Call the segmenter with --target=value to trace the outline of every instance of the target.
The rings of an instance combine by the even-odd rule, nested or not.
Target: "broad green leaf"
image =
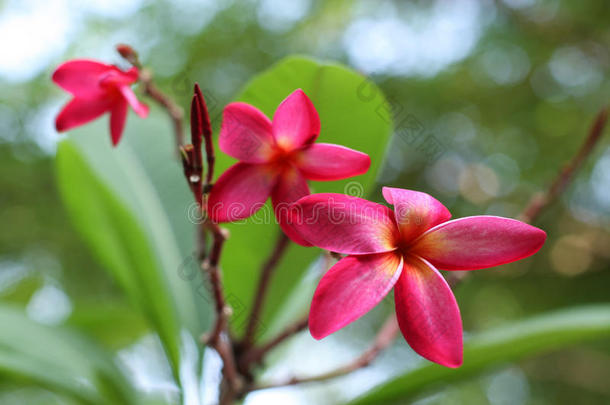
[[[333,192],[364,196],[371,191],[391,133],[392,125],[385,98],[379,89],[365,77],[341,65],[319,62],[302,57],[288,57],[254,78],[247,84],[237,99],[251,104],[262,110],[270,119],[281,101],[297,88],[301,88],[311,99],[320,116],[321,132],[318,141],[343,145],[370,154],[372,165],[367,174],[341,181],[329,182],[310,182],[312,192]],[[269,203],[262,211],[243,223],[227,225],[231,232],[231,237],[226,244],[222,260],[226,293],[234,310],[232,325],[237,331],[242,331],[251,309],[251,304],[261,265],[265,261],[277,239],[279,230]],[[260,323],[262,332],[268,332],[282,306],[320,251],[315,248],[305,248],[292,244],[276,271]],[[219,152],[218,161],[218,175],[236,161]]]
[[[64,329],[41,325],[29,319],[19,310],[2,304],[0,311],[0,374],[7,378],[13,378],[28,381],[75,399],[84,404],[116,405],[115,404],[127,405],[135,403],[135,396],[127,382],[127,378],[114,363],[110,354],[83,338]]]
[[[464,363],[459,369],[451,369],[427,362],[374,389],[351,402],[350,405],[402,404],[429,389],[478,375],[496,367],[528,357],[540,354],[590,340],[610,337],[610,304],[563,310],[521,321],[486,332],[479,333],[468,339],[464,348]]]
[[[82,233],[95,254],[147,318],[160,337],[177,378],[180,359],[180,334],[183,329],[188,330],[195,338],[206,330],[209,317],[209,306],[205,291],[197,281],[199,276],[192,255],[194,232],[186,214],[189,198],[188,191],[177,163],[174,148],[171,141],[172,133],[166,122],[152,117],[147,120],[131,119],[122,142],[117,148],[111,148],[106,127],[96,124],[71,134],[59,146],[57,157],[57,173],[62,196],[78,230]],[[172,213],[174,221],[170,222],[166,212]],[[129,138],[134,138],[135,148],[130,143]]]

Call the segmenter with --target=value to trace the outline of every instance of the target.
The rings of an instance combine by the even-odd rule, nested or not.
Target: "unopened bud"
[[[138,55],[136,51],[130,46],[125,44],[118,44],[116,47],[117,52],[125,59],[133,65],[139,68],[140,68],[140,65],[138,59]]]

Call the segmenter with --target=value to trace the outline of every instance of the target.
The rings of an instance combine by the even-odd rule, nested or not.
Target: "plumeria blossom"
[[[309,329],[314,338],[321,339],[359,318],[376,305],[394,288],[395,307],[399,327],[406,340],[415,351],[427,359],[448,367],[459,367],[462,363],[462,325],[459,309],[451,289],[438,270],[473,270],[505,264],[530,256],[540,249],[547,237],[544,231],[516,220],[492,216],[476,216],[450,220],[451,214],[439,201],[424,193],[401,189],[385,187],[382,195],[394,209],[362,199],[338,194],[316,194],[301,198],[293,207],[293,225],[302,237],[314,245],[332,251],[347,254],[323,276],[314,294],[309,315]]]
[[[284,232],[295,242],[309,246],[287,223],[289,205],[302,197],[311,194],[306,180],[326,181],[343,179],[365,173],[371,165],[369,155],[342,146],[315,142],[320,132],[320,120],[312,102],[301,89],[292,92],[278,107],[272,121],[259,110],[248,104],[239,102],[231,103],[224,109],[222,126],[219,137],[219,146],[222,151],[240,161],[227,170],[214,185],[208,201],[208,216],[216,222],[229,222],[244,219],[254,214],[271,197],[275,215]]]
[[[94,120],[106,112],[110,112],[110,132],[113,145],[117,145],[121,137],[125,125],[129,104],[140,117],[145,118],[148,114],[149,110],[147,106],[138,101],[130,86],[138,80],[138,69],[134,67],[125,72],[114,66],[91,60],[80,59],[66,62],[59,66],[52,75],[52,80],[63,89],[75,96],[64,107],[56,119],[56,129],[60,132],[66,131]]]

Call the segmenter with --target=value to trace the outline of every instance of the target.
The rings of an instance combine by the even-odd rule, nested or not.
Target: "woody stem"
[[[521,220],[530,223],[534,222],[549,206],[555,202],[571,183],[576,173],[591,154],[600,139],[606,125],[608,116],[608,107],[604,107],[598,113],[589,130],[588,134],[580,148],[574,156],[562,169],[546,191],[534,194],[520,216]]]
[[[395,314],[391,314],[388,318],[375,338],[373,344],[361,355],[353,361],[334,370],[314,376],[308,377],[293,377],[284,381],[268,384],[258,385],[251,388],[250,391],[288,386],[307,383],[324,381],[346,375],[359,369],[369,366],[380,354],[383,350],[390,346],[398,333],[399,329]]]
[[[289,246],[290,240],[284,232],[280,232],[276,243],[269,257],[262,267],[260,273],[260,277],[255,295],[253,300],[252,309],[248,321],[242,344],[244,349],[249,348],[253,342],[260,322],[260,314],[264,304],[267,292],[272,276],[288,246]]]

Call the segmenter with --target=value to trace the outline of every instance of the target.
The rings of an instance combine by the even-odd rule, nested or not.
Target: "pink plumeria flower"
[[[321,339],[359,318],[375,306],[394,288],[395,308],[399,326],[408,344],[419,354],[429,360],[448,367],[459,367],[462,363],[462,326],[459,309],[452,291],[438,270],[470,270],[491,267],[515,261],[530,256],[540,249],[547,237],[544,231],[516,220],[492,216],[474,216],[449,221],[451,214],[439,201],[424,193],[394,188],[384,187],[383,194],[388,203],[393,204],[394,209],[358,198],[337,194],[314,194],[301,199],[293,206],[293,223],[297,231],[309,242],[324,249],[347,254],[323,276],[314,294],[309,315],[309,329],[314,338]]]
[[[52,75],[52,80],[63,89],[72,94],[75,97],[66,104],[56,119],[56,130],[62,132],[87,123],[97,118],[106,112],[110,112],[110,132],[113,145],[117,145],[121,137],[125,125],[129,104],[140,117],[144,118],[148,115],[149,109],[145,104],[139,102],[130,86],[138,80],[138,69],[134,67],[127,71],[123,71],[112,65],[107,65],[96,61],[80,59],[68,61],[59,66]]]
[[[371,165],[369,155],[339,145],[320,143],[314,143],[320,131],[320,120],[312,102],[302,90],[298,89],[280,103],[271,122],[260,110],[248,104],[237,102],[230,104],[224,109],[222,127],[218,138],[221,151],[241,161],[228,169],[213,186],[208,203],[208,215],[214,222],[230,222],[244,219],[254,214],[271,197],[275,215],[284,232],[295,242],[309,246],[287,223],[289,205],[302,197],[311,194],[306,180],[326,181],[343,179],[365,173]]]

